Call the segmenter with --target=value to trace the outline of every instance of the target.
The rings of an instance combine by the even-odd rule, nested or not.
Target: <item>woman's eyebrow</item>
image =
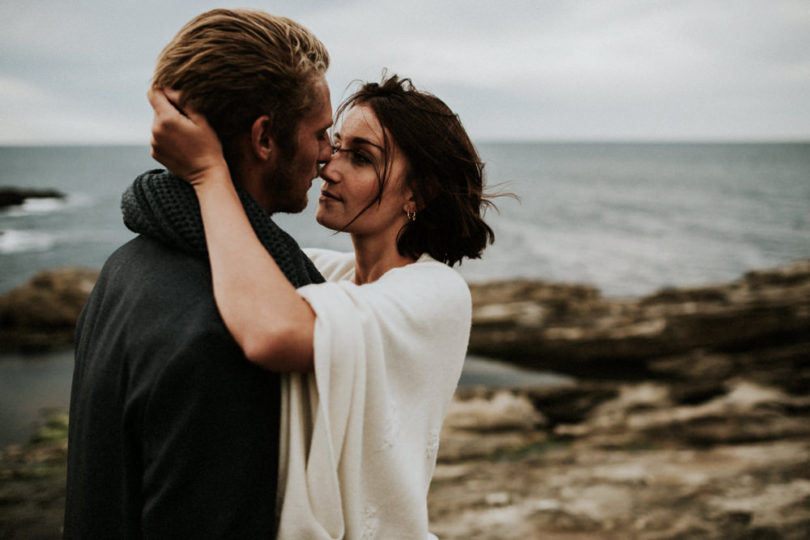
[[[358,137],[354,137],[352,140],[353,143],[358,144],[371,146],[380,150],[381,151],[383,151],[383,147],[364,138]]]
[[[354,144],[369,146],[375,148],[381,152],[383,152],[383,147],[378,144],[372,142],[362,137],[352,137],[349,139],[353,145]]]
[[[385,152],[383,147],[364,138],[360,137],[349,137],[348,142],[359,145],[365,145],[370,146],[376,148],[382,152]],[[339,132],[335,132],[333,135],[333,140],[343,140]]]

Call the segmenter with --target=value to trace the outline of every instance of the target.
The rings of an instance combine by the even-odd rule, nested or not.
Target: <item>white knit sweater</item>
[[[307,252],[328,282],[298,289],[316,313],[314,340],[314,374],[286,374],[282,380],[282,416],[279,491],[281,497],[278,539],[427,539],[428,535],[426,496],[435,465],[441,425],[460,376],[469,336],[471,317],[470,292],[464,280],[452,269],[426,255],[413,264],[391,270],[370,285],[354,285],[354,254],[311,249]]]

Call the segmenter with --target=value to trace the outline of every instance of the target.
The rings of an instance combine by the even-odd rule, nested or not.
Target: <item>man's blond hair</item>
[[[256,118],[267,114],[271,120],[271,135],[282,151],[291,155],[296,151],[295,136],[299,122],[314,106],[315,97],[313,83],[315,76],[325,74],[329,64],[328,52],[322,43],[308,30],[291,19],[271,15],[260,11],[215,9],[197,16],[185,25],[159,55],[152,85],[158,88],[172,88],[183,91],[184,102],[205,116],[220,138],[228,162],[232,168],[239,159],[239,140],[247,134]]]

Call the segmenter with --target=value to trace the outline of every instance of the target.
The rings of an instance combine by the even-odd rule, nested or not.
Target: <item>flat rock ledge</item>
[[[651,378],[688,380],[712,384],[742,372],[757,380],[799,393],[810,384],[810,260],[802,260],[772,269],[752,271],[734,282],[702,287],[668,289],[637,299],[605,298],[594,287],[524,280],[471,284],[473,300],[473,325],[470,342],[470,353],[496,358],[538,370],[559,372],[582,379],[638,380]]]

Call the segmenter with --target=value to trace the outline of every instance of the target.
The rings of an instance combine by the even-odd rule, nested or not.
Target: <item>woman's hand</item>
[[[181,110],[177,104],[182,103],[182,93],[176,90],[151,88],[147,93],[148,99],[154,110],[151,145],[151,156],[170,171],[197,187],[212,178],[227,177],[228,168],[224,158],[220,142],[216,134],[203,116],[188,108]]]

